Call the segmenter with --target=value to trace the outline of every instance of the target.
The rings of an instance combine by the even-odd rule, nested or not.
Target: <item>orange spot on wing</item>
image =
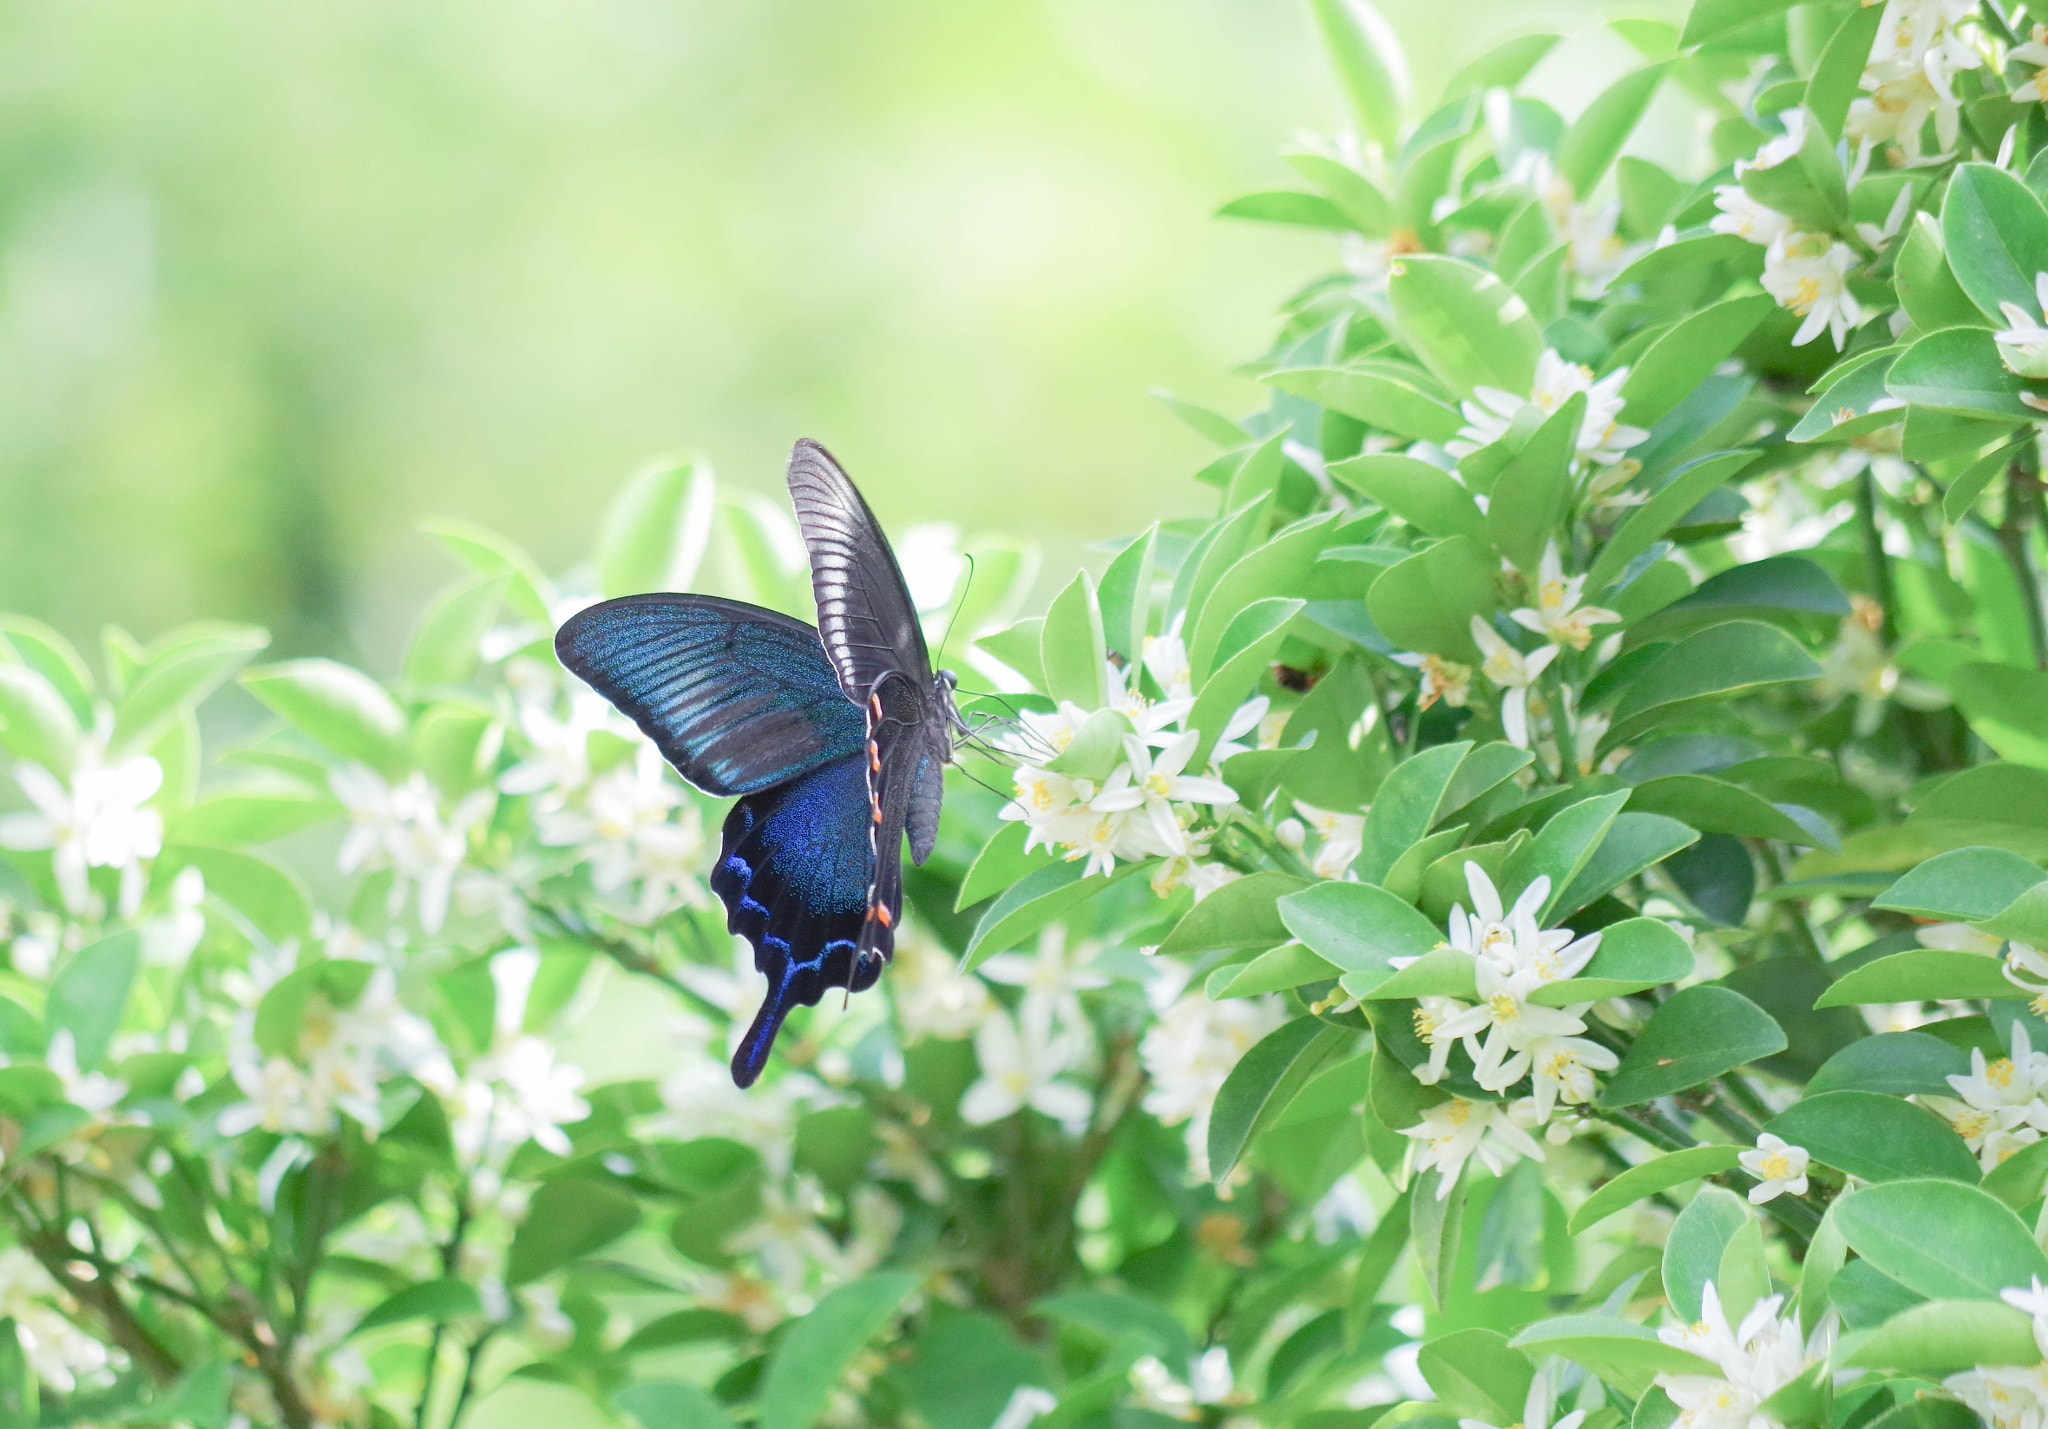
[[[869,741],[868,746],[869,759],[871,770],[879,772],[881,768],[877,744],[873,741]]]
[[[878,693],[871,692],[869,704],[874,717],[879,720],[884,716]]]
[[[879,824],[882,820],[882,811],[878,802],[871,804],[871,810],[872,820],[875,824]]]
[[[887,906],[879,903],[873,906],[873,917],[885,927],[893,926],[893,918]]]

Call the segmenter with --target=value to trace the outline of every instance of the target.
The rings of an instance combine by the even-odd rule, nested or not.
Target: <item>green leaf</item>
[[[1633,1322],[1596,1315],[1570,1315],[1537,1321],[1517,1333],[1509,1343],[1534,1355],[1558,1354],[1598,1374],[1638,1377],[1658,1373],[1710,1375],[1717,1373],[1712,1363],[1687,1351],[1666,1345],[1651,1328]]]
[[[551,630],[557,597],[552,583],[523,549],[493,531],[468,523],[450,520],[430,520],[421,529],[442,542],[456,558],[481,577],[503,576],[507,579],[506,596],[523,617]]]
[[[1925,333],[1961,325],[1981,323],[1985,320],[1955,278],[1947,261],[1938,218],[1924,211],[1914,214],[1893,275],[1901,303],[1914,327]]]
[[[1587,591],[1600,592],[1612,584],[1638,555],[1642,554],[1710,494],[1756,461],[1756,452],[1734,451],[1706,455],[1684,465],[1625,520],[1603,545],[1588,571]]]
[[[1567,917],[1643,871],[1699,840],[1698,830],[1662,815],[1625,811],[1614,820],[1601,844],[1564,892],[1553,899],[1553,916]]]
[[[1944,494],[1942,508],[1944,520],[1951,524],[1959,522],[1964,518],[1996,477],[2007,469],[2008,464],[2015,458],[2019,443],[1995,450],[1972,464],[1950,482]]]
[[[1872,901],[1874,908],[1897,910],[1918,917],[1972,921],[1993,917],[2042,880],[2042,870],[2030,861],[2000,847],[1972,846],[1941,853],[1912,868]]]
[[[761,1382],[759,1429],[811,1429],[856,1355],[889,1323],[917,1287],[918,1276],[904,1271],[865,1275],[826,1294],[811,1311],[789,1325],[771,1353]]]
[[[1271,949],[1246,963],[1225,965],[1209,975],[1206,990],[1212,1001],[1259,995],[1337,978],[1341,970],[1300,944],[1291,941]]]
[[[605,597],[685,589],[693,580],[707,543],[716,506],[715,483],[709,470],[686,461],[651,466],[635,476],[610,504],[599,539],[598,570],[600,591]]]
[[[1398,764],[1380,785],[1366,814],[1361,838],[1361,851],[1352,866],[1358,877],[1369,884],[1384,884],[1385,876],[1402,854],[1421,840],[1435,824],[1456,770],[1473,746],[1462,742],[1434,747]]]
[[[1755,1215],[1743,1198],[1722,1187],[1710,1184],[1702,1189],[1679,1213],[1666,1237],[1661,1277],[1666,1296],[1674,1312],[1687,1323],[1701,1319],[1704,1287],[1719,1280],[1727,1249],[1744,1229],[1754,1223]],[[1731,1312],[1739,1322],[1741,1310]]]
[[[1425,533],[1440,538],[1455,536],[1480,537],[1484,534],[1485,518],[1469,490],[1448,472],[1416,457],[1392,453],[1365,454],[1329,465],[1329,474],[1348,488],[1361,493]]]
[[[1104,678],[1106,647],[1103,624],[1092,579],[1084,570],[1054,599],[1047,612],[1040,642],[1041,667],[1045,677],[1045,692],[1056,700],[1072,701],[1084,709],[1094,710],[1105,703]]]
[[[1445,1307],[1452,1289],[1463,1233],[1468,1195],[1464,1174],[1448,1188],[1443,1183],[1441,1170],[1433,1167],[1413,1177],[1410,1187],[1410,1231],[1416,1262],[1426,1289],[1439,1309]],[[1404,1069],[1402,1078],[1415,1085]]]
[[[1449,1414],[1479,1419],[1488,1424],[1520,1423],[1535,1369],[1527,1355],[1509,1347],[1506,1336],[1492,1329],[1472,1327],[1439,1336],[1424,1343],[1417,1354],[1417,1367]]]
[[[1792,638],[1774,626],[1752,621],[1733,621],[1696,632],[1663,653],[1630,684],[1617,706],[1605,744],[1621,743],[1653,725],[1773,684],[1804,682],[1820,677],[1821,667]]]
[[[2002,1160],[1982,1177],[1982,1188],[2016,1211],[2023,1212],[2041,1200],[2048,1185],[2048,1141],[2036,1141],[2005,1154]],[[1945,1085],[1936,1089],[1941,1094],[1948,1095],[1952,1089]],[[1960,1049],[1953,1049],[1959,1062],[1963,1061]],[[1968,1071],[1965,1062],[1957,1071]]]
[[[1445,942],[1443,932],[1413,907],[1371,883],[1322,882],[1280,899],[1279,911],[1289,933],[1325,959],[1345,971],[1345,990],[1357,997],[1392,976],[1389,959],[1423,956]]]
[[[1681,48],[1691,49],[1790,8],[1795,0],[1694,0],[1679,42]]]
[[[1106,647],[1134,663],[1141,657],[1148,628],[1152,572],[1156,558],[1159,528],[1157,523],[1131,542],[1105,567],[1098,593]]]
[[[1340,211],[1352,226],[1368,236],[1383,237],[1391,231],[1394,221],[1392,206],[1387,198],[1371,180],[1349,165],[1319,153],[1297,151],[1283,153],[1281,158],[1301,176],[1317,186]],[[1219,444],[1227,446],[1237,445],[1237,441],[1222,441],[1218,432]]]
[[[606,1246],[631,1231],[640,1221],[640,1205],[635,1195],[610,1181],[570,1176],[542,1181],[534,1191],[527,1213],[516,1230],[506,1260],[506,1282],[512,1286],[527,1284],[574,1260]]]
[[[348,1334],[352,1336],[392,1325],[422,1319],[444,1321],[484,1314],[481,1298],[475,1285],[459,1279],[439,1279],[412,1285],[391,1296],[364,1314]]]
[[[1026,678],[1034,688],[1043,691],[1046,683],[1040,657],[1044,619],[1032,616],[1004,630],[976,638],[974,644]]]
[[[1572,1214],[1568,1228],[1572,1235],[1580,1234],[1621,1209],[1676,1186],[1731,1170],[1738,1165],[1739,1147],[1710,1145],[1693,1147],[1659,1156],[1623,1171],[1595,1190]]]
[[[1931,1094],[1952,1095],[1947,1076],[1967,1074],[1970,1063],[1965,1053],[1954,1045],[1924,1032],[1890,1032],[1859,1038],[1832,1055],[1807,1082],[1806,1095],[1813,1096],[1840,1090],[1857,1090],[1898,1095]]]
[[[1851,605],[1839,582],[1819,563],[1799,555],[1781,555],[1733,567],[1710,576],[1690,594],[1664,608],[1668,611],[1688,613],[1760,608],[1839,616],[1851,614]]]
[[[1627,404],[1621,417],[1628,423],[1648,427],[1669,413],[1741,345],[1777,306],[1768,295],[1750,295],[1717,303],[1672,324],[1634,360],[1621,390]]]
[[[1303,1016],[1281,1025],[1246,1052],[1228,1074],[1214,1101],[1207,1142],[1210,1181],[1222,1185],[1251,1141],[1277,1118],[1327,1058],[1358,1035],[1314,1016]]]
[[[2013,302],[2030,314],[2038,313],[2035,276],[2048,269],[2048,211],[2022,180],[1990,163],[1963,163],[1954,168],[1942,205],[1941,227],[1948,264],[1960,286],[1986,318],[2005,326],[2000,310],[2001,302]]]
[[[1158,955],[1169,956],[1249,947],[1270,948],[1291,938],[1278,905],[1281,898],[1310,886],[1307,880],[1277,871],[1264,871],[1229,882],[1192,907],[1158,946]]]
[[[0,743],[19,758],[30,761],[61,777],[71,772],[80,731],[77,715],[49,679],[28,665],[0,663]]]
[[[446,590],[427,607],[408,645],[403,666],[403,682],[413,690],[464,683],[473,678],[481,662],[481,641],[499,614],[510,580],[502,575],[469,580]]]
[[[120,700],[108,751],[110,757],[146,749],[184,712],[194,708],[270,642],[268,632],[253,626],[208,625],[186,633],[151,659]]]
[[[1873,1183],[1915,1177],[1939,1177],[1973,1183],[1980,1178],[1976,1157],[1946,1121],[1924,1108],[1896,1097],[1870,1091],[1842,1090],[1806,1096],[1766,1124],[1765,1130],[1806,1149],[1816,1160]]]
[[[1275,534],[1271,539],[1253,548],[1224,571],[1212,587],[1203,593],[1198,611],[1190,611],[1188,649],[1194,679],[1204,682],[1212,672],[1226,633],[1252,602],[1268,597],[1301,597],[1309,593],[1310,571],[1330,539],[1338,513],[1332,512],[1308,517]]]
[[[1493,481],[1486,521],[1488,541],[1522,572],[1534,576],[1543,550],[1564,517],[1573,485],[1571,474],[1586,404],[1585,393],[1575,393],[1541,423]]]
[[[1805,89],[1804,106],[1825,137],[1831,142],[1840,138],[1851,102],[1856,97],[1861,76],[1867,65],[1883,6],[1853,8],[1842,19],[1816,61]]]
[[[1465,423],[1458,411],[1411,379],[1385,368],[1301,368],[1276,370],[1262,376],[1261,381],[1398,436],[1440,444],[1453,440]],[[1413,378],[1424,377],[1418,370]]]
[[[714,1398],[696,1386],[677,1381],[643,1381],[620,1390],[612,1399],[613,1407],[646,1429],[731,1429],[733,1422]]]
[[[1631,791],[1623,790],[1572,802],[1551,816],[1520,855],[1508,867],[1502,892],[1505,900],[1510,888],[1516,896],[1539,877],[1549,877],[1552,891],[1536,914],[1539,924],[1547,923],[1552,909],[1603,841],[1623,805],[1630,801]]]
[[[955,898],[954,911],[960,912],[1002,892],[1036,869],[1046,866],[1051,855],[1043,849],[1024,852],[1030,829],[1023,821],[1004,822],[983,846],[961,882]]]
[[[1562,1007],[1573,1003],[1631,994],[1683,979],[1695,971],[1696,959],[1690,944],[1662,918],[1629,918],[1600,928],[1600,944],[1579,975],[1539,987],[1528,1000],[1539,1005]]]
[[[1377,10],[1365,0],[1312,0],[1311,6],[1325,49],[1364,132],[1389,152],[1398,144],[1403,115],[1410,93],[1408,71],[1397,36]]]
[[[388,778],[395,778],[409,765],[405,716],[391,696],[370,677],[347,666],[326,659],[303,659],[245,670],[240,680],[257,698],[294,727],[343,758],[362,762]]]
[[[1086,863],[1062,860],[1037,869],[1002,894],[978,923],[963,956],[962,971],[970,970],[992,955],[1009,949],[1072,908],[1145,867],[1143,863],[1123,862],[1108,876],[1084,877]]]
[[[1642,812],[1667,815],[1699,830],[1760,838],[1773,838],[1796,844],[1814,845],[1816,836],[1777,806],[1741,786],[1703,774],[1679,774],[1650,779],[1636,786],[1628,797],[1629,807]]]
[[[1480,93],[1497,88],[1515,90],[1535,66],[1563,38],[1556,34],[1531,34],[1510,39],[1469,63],[1449,81],[1441,97],[1444,103],[1472,93]]]
[[[1730,990],[1711,986],[1682,988],[1660,1004],[1608,1080],[1600,1104],[1612,1108],[1632,1106],[1691,1087],[1738,1066],[1785,1049],[1786,1039],[1777,1022],[1750,1000]]]
[[[2042,415],[2021,398],[2041,393],[2005,366],[1991,331],[1980,327],[1955,327],[1923,336],[1895,360],[1886,379],[1891,395],[1915,406],[1985,418],[2029,422]]]
[[[2048,767],[2048,697],[2048,673],[1989,662],[1971,662],[1952,669],[1948,681],[1949,692],[1970,723],[1972,730],[2004,758],[2037,767]]]
[[[51,982],[44,1010],[44,1022],[51,1034],[68,1030],[73,1038],[79,1070],[90,1071],[100,1065],[120,1024],[140,963],[140,936],[131,930],[110,935],[84,947],[67,960]]]
[[[1594,98],[1565,134],[1556,154],[1557,173],[1570,185],[1573,196],[1588,198],[1648,109],[1668,66],[1659,62],[1624,76]]]
[[[1217,669],[1203,680],[1193,708],[1187,716],[1187,727],[1199,731],[1200,737],[1187,765],[1191,770],[1204,768],[1231,715],[1254,693],[1261,678],[1271,666],[1294,616],[1308,604],[1299,598],[1272,597],[1253,601],[1237,612],[1216,646]]]
[[[1375,626],[1399,649],[1439,653],[1467,663],[1478,664],[1478,653],[1469,630],[1473,616],[1487,617],[1496,609],[1496,561],[1486,546],[1473,538],[1460,536],[1441,541],[1385,570],[1367,592],[1367,610]]]
[[[2024,998],[2029,995],[2004,978],[2002,959],[1981,954],[1933,949],[1923,949],[1889,955],[1852,969],[1839,977],[1815,1003],[1816,1008],[1908,1001],[1984,998]]]
[[[166,880],[185,866],[197,867],[205,880],[207,892],[234,908],[274,944],[306,936],[311,928],[312,904],[308,891],[294,875],[267,860],[243,851],[167,844],[152,872],[158,881]]]
[[[2048,1257],[2013,1211],[1984,1191],[1952,1179],[1899,1180],[1849,1192],[1836,1203],[1833,1214],[1846,1244],[1881,1272],[1929,1299],[1951,1298],[1997,1300],[2003,1287],[2028,1284],[2030,1275],[2048,1278]],[[1939,1235],[1929,1235],[1930,1227],[1940,1227]]]
[[[1296,191],[1280,190],[1253,193],[1228,202],[1215,211],[1217,217],[1237,218],[1327,230],[1348,231],[1355,226],[1342,208],[1321,195]]]
[[[1841,1358],[1844,1364],[1933,1376],[1983,1365],[2036,1365],[2041,1359],[2029,1316],[2007,1305],[1980,1300],[1944,1299],[1916,1305],[1895,1316],[1845,1350]]]
[[[1387,283],[1388,300],[1394,320],[1426,367],[1456,395],[1469,395],[1477,385],[1491,386],[1521,397],[1531,391],[1538,357],[1546,345],[1524,301],[1494,275],[1472,264],[1445,256],[1405,255],[1394,264]]]

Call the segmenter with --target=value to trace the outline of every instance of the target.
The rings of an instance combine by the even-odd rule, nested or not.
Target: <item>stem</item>
[[[2043,507],[2039,451],[2033,442],[2020,445],[2007,468],[2007,494],[2004,513],[1997,530],[1999,544],[2022,597],[2037,669],[2048,670],[2048,611],[2044,611],[2042,595],[2030,552],[2029,525],[2039,523]]]
[[[1754,1120],[1760,1124],[1770,1121],[1775,1114],[1748,1080],[1738,1073],[1731,1072],[1716,1080],[1716,1085],[1725,1091],[1730,1101],[1735,1103]]]
[[[661,983],[682,998],[696,1011],[724,1021],[729,1015],[726,1010],[662,968],[650,955],[629,943],[599,932],[572,910],[559,908],[528,898],[526,902],[530,912],[547,923],[562,937],[584,944],[604,954],[624,969]]]
[[[1627,1131],[1664,1151],[1684,1150],[1699,1144],[1696,1139],[1661,1114],[1647,1107],[1625,1111],[1600,1109],[1592,1112],[1593,1116]]]
[[[423,1367],[422,1386],[415,1413],[415,1429],[426,1429],[433,1391],[435,1387],[440,1351],[447,1333],[447,1321],[437,1319],[433,1325]],[[458,1193],[456,1220],[447,1242],[441,1247],[440,1255],[443,1277],[454,1276],[471,1218],[471,1205],[465,1185]],[[472,1346],[470,1369],[465,1375],[462,1397],[467,1397],[470,1380],[474,1370],[474,1355],[483,1338],[489,1336],[488,1331]],[[461,1398],[449,1422],[452,1426],[461,1413]]]
[[[447,1429],[458,1429],[473,1396],[482,1352],[497,1332],[497,1326],[485,1328],[470,1345],[467,1354],[464,1372],[456,1400],[447,1423]]]
[[[78,1251],[64,1236],[60,1221],[54,1226],[41,1220],[18,1194],[23,1224],[19,1239],[52,1278],[80,1305],[92,1311],[106,1325],[109,1336],[159,1385],[169,1385],[178,1379],[184,1369],[176,1357],[138,1318],[122,1296],[113,1275],[101,1269],[100,1257]],[[89,1280],[72,1269],[78,1264],[92,1265],[96,1274]]]
[[[1877,485],[1871,468],[1867,463],[1858,479],[1856,499],[1858,518],[1862,533],[1865,554],[1877,600],[1882,610],[1881,637],[1887,650],[1897,642],[1895,589],[1878,517]]]

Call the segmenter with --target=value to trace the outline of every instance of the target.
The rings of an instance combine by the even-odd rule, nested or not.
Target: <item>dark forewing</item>
[[[622,597],[589,607],[564,624],[554,641],[559,660],[636,722],[684,777],[713,795],[747,794],[766,789],[863,750],[866,723],[862,710],[845,696],[816,630],[789,616],[738,602],[697,595],[653,594]]]
[[[921,690],[930,684],[929,658],[915,610],[892,551],[872,514],[849,478],[823,447],[806,439],[795,444],[786,476],[794,508],[809,553],[821,638],[848,698],[863,705],[881,677],[895,672],[908,676]]]
[[[728,909],[728,927],[754,945],[756,968],[768,977],[767,998],[731,1063],[735,1081],[744,1088],[758,1076],[785,1016],[795,1005],[815,1005],[829,989],[864,990],[879,977],[881,959],[856,959],[870,916],[871,854],[867,751],[860,748],[853,757],[842,759],[780,786],[741,798],[725,821],[721,854],[709,883]],[[878,948],[885,959],[893,949],[892,937]]]

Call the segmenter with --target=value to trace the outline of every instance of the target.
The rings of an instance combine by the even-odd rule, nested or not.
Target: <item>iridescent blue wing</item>
[[[622,597],[589,607],[565,623],[554,641],[560,662],[630,717],[683,776],[710,794],[724,796],[761,791],[862,751],[868,737],[863,710],[844,695],[816,630],[792,617],[743,603],[699,595],[651,594]]]
[[[829,989],[863,990],[873,985],[893,947],[893,926],[900,907],[900,886],[878,924],[873,904],[875,856],[866,749],[784,784],[740,799],[725,820],[720,857],[709,882],[729,911],[729,930],[747,937],[755,950],[755,964],[770,981],[766,999],[731,1062],[735,1083],[745,1088],[757,1078],[786,1015],[796,1005],[815,1005]],[[877,925],[881,935],[877,957],[863,956],[863,942]]]
[[[878,682],[890,674],[906,675],[921,692],[932,684],[929,659],[916,611],[891,549],[871,511],[841,467],[821,445],[807,439],[795,444],[788,466],[787,481],[799,527],[808,550],[821,639],[848,699],[863,705]]]

